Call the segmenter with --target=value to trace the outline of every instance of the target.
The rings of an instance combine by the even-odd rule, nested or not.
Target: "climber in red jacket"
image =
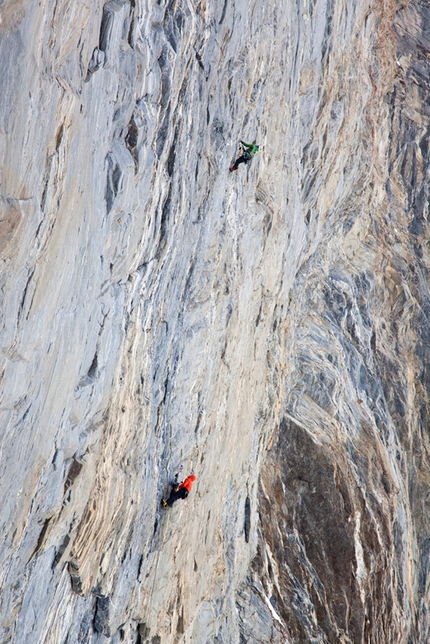
[[[162,499],[162,506],[164,507],[173,505],[173,503],[179,499],[185,499],[188,495],[192,488],[192,483],[196,480],[196,476],[194,474],[190,474],[179,486],[176,481],[172,486],[172,491],[168,499]]]

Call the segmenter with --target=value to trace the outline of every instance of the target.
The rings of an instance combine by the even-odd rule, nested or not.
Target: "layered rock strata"
[[[1,459],[0,640],[6,642],[70,643],[259,642],[427,642],[429,637],[428,410],[429,377],[428,216],[430,13],[423,3],[318,0],[301,3],[126,0],[35,3],[5,0],[0,6],[1,63],[0,147],[3,161],[0,178],[1,343]],[[198,477],[190,497],[164,513],[158,503],[181,464]],[[263,150],[250,165],[229,174],[241,138],[258,141]]]

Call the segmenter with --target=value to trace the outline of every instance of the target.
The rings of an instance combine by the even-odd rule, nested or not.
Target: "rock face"
[[[4,0],[0,5],[0,144],[1,426],[0,642],[52,644],[119,642],[152,643],[425,643],[429,641],[430,479],[427,422],[430,388],[429,211],[430,9],[420,1],[373,3],[355,0],[197,2],[188,0],[53,1]],[[164,512],[159,503],[180,465],[198,476],[190,497]],[[241,137],[261,144],[262,151],[251,164],[229,173]]]

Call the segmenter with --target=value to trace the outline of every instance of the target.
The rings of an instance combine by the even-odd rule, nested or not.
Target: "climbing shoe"
[[[168,504],[166,499],[162,499],[161,502],[162,507],[167,507]]]

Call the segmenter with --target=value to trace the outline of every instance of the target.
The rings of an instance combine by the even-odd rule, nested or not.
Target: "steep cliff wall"
[[[355,47],[357,75],[343,66],[348,86],[372,85],[360,120],[355,109],[353,92],[338,91],[331,108],[331,118],[341,118],[336,140],[338,156],[346,143],[351,159],[343,158],[343,175],[336,176],[335,191],[340,196],[325,214],[321,204],[332,181],[333,164],[321,184],[327,164],[327,129],[322,117],[315,118],[304,162],[311,158],[317,173],[311,190],[303,195],[316,241],[310,254],[298,271],[289,310],[292,344],[283,418],[263,466],[259,495],[260,533],[259,549],[248,584],[242,588],[241,603],[246,633],[252,637],[252,618],[247,625],[248,606],[269,598],[276,616],[266,610],[261,622],[287,634],[292,642],[425,642],[429,640],[429,497],[428,384],[429,362],[428,220],[429,188],[429,8],[410,3],[406,6],[387,5],[374,19],[373,59],[368,60],[369,50]],[[349,119],[362,131],[354,140]]]
[[[312,1],[300,3],[127,0],[32,3],[6,0],[0,4],[1,63],[0,146],[3,162],[0,175],[1,349],[1,453],[0,640],[6,642],[199,642],[428,642],[429,485],[427,419],[429,386],[428,227],[430,15],[423,3]],[[180,465],[198,476],[191,496],[165,512],[159,502]],[[229,174],[241,138],[258,141],[263,150],[250,165]]]

